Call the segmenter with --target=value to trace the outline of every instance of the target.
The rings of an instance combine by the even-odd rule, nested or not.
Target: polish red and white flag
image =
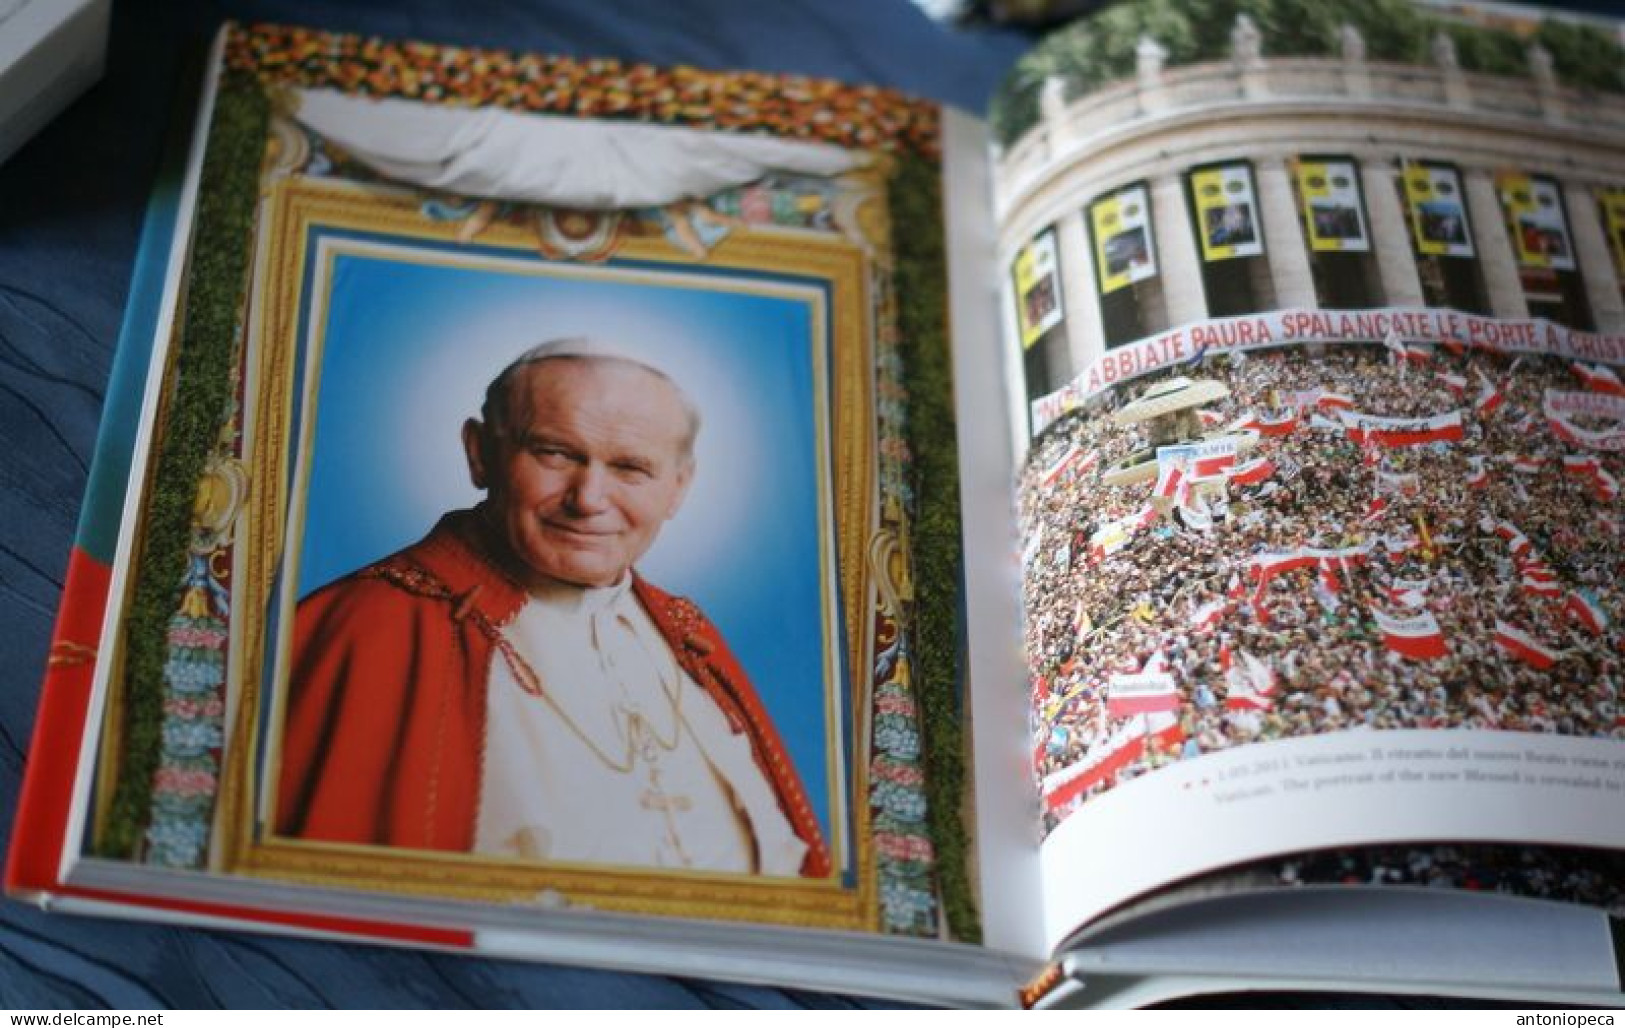
[[[1092,745],[1083,759],[1046,777],[1041,784],[1046,806],[1052,811],[1059,809],[1100,783],[1111,780],[1124,769],[1145,755],[1148,746],[1172,747],[1184,740],[1184,730],[1177,717],[1169,712],[1154,712],[1127,720],[1108,737]]]
[[[1593,484],[1593,493],[1600,501],[1611,502],[1620,496],[1620,488],[1618,480],[1605,469],[1599,467],[1596,473],[1592,476]]]
[[[1080,445],[1074,443],[1044,470],[1042,477],[1042,486],[1051,486],[1070,470],[1082,474],[1093,468],[1099,459],[1099,451],[1085,451]]]
[[[1435,372],[1435,377],[1441,380],[1442,384],[1458,397],[1463,396],[1468,383],[1466,377],[1458,374],[1447,372]]]
[[[1512,656],[1542,671],[1552,667],[1564,653],[1546,646],[1527,633],[1504,621],[1497,620],[1494,635],[1494,642]]]
[[[1523,591],[1532,595],[1550,598],[1562,595],[1564,590],[1556,581],[1543,576],[1526,573],[1520,576],[1520,586]]]
[[[1289,435],[1298,428],[1300,420],[1296,411],[1289,411],[1272,418],[1267,418],[1255,416],[1242,426],[1259,432],[1261,436],[1274,437]]]
[[[1353,409],[1355,401],[1345,395],[1325,390],[1321,390],[1315,401],[1315,405],[1323,409]]]
[[[1113,717],[1129,717],[1139,714],[1176,711],[1180,703],[1180,697],[1173,676],[1165,672],[1113,676],[1108,683],[1106,705],[1107,713]]]
[[[1247,566],[1250,574],[1256,577],[1261,591],[1275,576],[1295,570],[1312,566],[1317,562],[1319,556],[1306,552],[1302,548],[1283,552],[1259,554],[1249,559]]]
[[[1594,364],[1588,365],[1581,362],[1573,362],[1570,367],[1580,379],[1587,390],[1625,396],[1625,384],[1612,369],[1602,364]]]
[[[1224,599],[1216,599],[1196,607],[1191,614],[1191,626],[1198,631],[1210,629],[1221,619],[1230,607],[1230,603]]]
[[[1461,411],[1451,411],[1429,417],[1415,418],[1392,418],[1344,411],[1339,415],[1350,440],[1362,446],[1374,445],[1392,448],[1442,442],[1460,441],[1465,437]]]
[[[1276,468],[1267,457],[1256,457],[1243,464],[1237,465],[1229,471],[1228,477],[1231,482],[1240,485],[1252,485],[1260,483],[1266,480],[1274,474]]]
[[[1482,456],[1473,456],[1469,458],[1472,469],[1465,481],[1468,488],[1477,489],[1485,488],[1489,483],[1489,474]]]
[[[1407,553],[1421,548],[1421,540],[1415,533],[1408,533],[1386,535],[1381,541],[1391,556]]]
[[[1223,474],[1233,467],[1236,461],[1236,456],[1233,440],[1229,452],[1221,452],[1199,455],[1194,462],[1192,469],[1193,477],[1202,478]]]
[[[1274,705],[1275,675],[1269,665],[1245,651],[1240,651],[1240,662],[1232,665],[1227,675],[1226,709],[1235,710],[1270,710]]]
[[[1392,651],[1413,660],[1437,659],[1448,655],[1449,647],[1440,627],[1431,613],[1421,612],[1405,617],[1395,617],[1373,608],[1372,612],[1382,632],[1385,646]]]
[[[1386,497],[1379,496],[1372,499],[1362,519],[1365,523],[1372,523],[1380,520],[1389,505]]]
[[[1547,420],[1548,427],[1553,434],[1562,441],[1575,445],[1586,445],[1581,438],[1564,419],[1548,415]]]
[[[1521,557],[1533,547],[1528,538],[1514,525],[1505,520],[1494,523],[1493,532],[1508,543],[1514,557]]]
[[[1488,417],[1504,403],[1506,398],[1505,388],[1494,383],[1475,368],[1475,374],[1481,382],[1480,392],[1474,402],[1474,409],[1479,418]]]
[[[1544,583],[1556,582],[1559,578],[1549,565],[1537,557],[1525,557],[1514,559],[1521,578]]]
[[[1402,364],[1407,363],[1425,363],[1430,359],[1431,355],[1426,349],[1404,343],[1395,332],[1389,331],[1384,340],[1384,345],[1396,361]]]
[[[1168,462],[1159,470],[1159,476],[1154,488],[1155,497],[1182,501],[1189,486],[1188,481],[1189,475],[1186,463],[1181,460]]]
[[[1425,591],[1430,583],[1426,580],[1414,581],[1397,579],[1383,591],[1391,602],[1410,608],[1418,608],[1424,606],[1426,602]]]
[[[1258,624],[1265,627],[1271,626],[1271,618],[1268,606],[1268,592],[1264,585],[1260,585],[1249,598],[1249,605]]]
[[[1319,566],[1319,573],[1321,586],[1330,593],[1336,594],[1342,591],[1342,583],[1335,569],[1331,560],[1321,559]]]
[[[1565,607],[1565,612],[1569,617],[1578,622],[1594,635],[1600,635],[1608,628],[1609,620],[1601,605],[1591,598],[1577,591],[1570,591]]]
[[[1563,469],[1567,473],[1583,477],[1591,477],[1601,469],[1601,463],[1597,457],[1590,455],[1568,455],[1563,458]]]

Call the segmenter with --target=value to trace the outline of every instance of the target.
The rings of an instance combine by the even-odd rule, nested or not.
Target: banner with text
[[[1160,446],[1156,448],[1156,460],[1160,472],[1173,467],[1183,467],[1192,478],[1203,478],[1220,474],[1235,464],[1239,442],[1237,436],[1225,436],[1195,443]]]
[[[1372,445],[1391,448],[1459,441],[1465,436],[1461,412],[1456,410],[1425,417],[1411,418],[1398,418],[1374,415],[1350,410],[1339,411],[1339,416],[1350,440],[1360,445]]]
[[[1077,409],[1106,390],[1155,372],[1223,355],[1308,344],[1379,343],[1391,333],[1407,341],[1479,348],[1493,352],[1556,356],[1575,360],[1625,364],[1625,336],[1576,331],[1543,319],[1501,319],[1441,309],[1393,308],[1360,311],[1290,310],[1204,321],[1181,326],[1113,349],[1100,356],[1066,386],[1031,402],[1033,433],[1037,434],[1064,414]]]
[[[1625,451],[1625,396],[1599,392],[1548,390],[1543,397],[1543,411],[1554,432],[1570,443],[1594,449],[1609,451]],[[1576,415],[1595,419],[1600,418],[1612,423],[1606,427],[1592,428],[1577,424],[1573,419]]]

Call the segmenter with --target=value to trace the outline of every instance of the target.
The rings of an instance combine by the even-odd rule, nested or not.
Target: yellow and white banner
[[[1616,264],[1616,271],[1621,278],[1625,280],[1625,188],[1612,188],[1602,190],[1600,200],[1609,242]]]
[[[1197,214],[1197,222],[1203,259],[1209,261],[1258,256],[1264,251],[1251,168],[1245,161],[1199,169],[1192,172],[1190,180]]]
[[[1156,276],[1157,270],[1148,195],[1144,186],[1133,186],[1093,201],[1089,209],[1101,295],[1106,295],[1139,281]]]
[[[1505,173],[1497,177],[1497,189],[1511,228],[1513,241],[1521,266],[1572,272],[1576,266],[1569,232],[1558,187],[1552,180],[1519,173]]]
[[[1459,177],[1454,168],[1427,164],[1406,164],[1402,175],[1405,197],[1417,252],[1427,256],[1474,257],[1475,252],[1464,207]]]
[[[1299,160],[1296,173],[1310,250],[1326,252],[1368,252],[1370,247],[1357,168],[1352,161],[1318,160]]]
[[[1064,316],[1055,231],[1049,228],[1037,236],[1016,255],[1012,268],[1017,307],[1017,314],[1023,350],[1030,348],[1051,328],[1061,323]]]

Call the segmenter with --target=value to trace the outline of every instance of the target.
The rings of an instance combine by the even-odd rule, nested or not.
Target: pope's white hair
[[[608,340],[583,335],[549,340],[528,348],[506,366],[488,385],[481,409],[481,418],[488,436],[506,435],[514,428],[510,423],[512,382],[521,370],[549,360],[571,360],[618,363],[639,368],[667,384],[678,399],[685,415],[686,425],[680,450],[686,461],[692,461],[694,446],[701,424],[700,412],[683,388],[666,372],[629,348]]]

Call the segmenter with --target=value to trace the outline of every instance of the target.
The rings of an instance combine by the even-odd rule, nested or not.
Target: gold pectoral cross
[[[648,786],[639,797],[640,806],[646,810],[659,811],[663,817],[667,842],[684,867],[691,866],[692,860],[683,847],[674,814],[686,812],[692,809],[693,805],[691,798],[685,795],[667,793],[662,785],[659,768],[651,763],[648,770]]]
[[[681,725],[675,726],[670,744],[660,738],[643,714],[636,703],[623,705],[626,719],[628,739],[631,749],[647,765],[648,784],[639,797],[640,806],[646,810],[660,811],[665,829],[665,842],[684,867],[692,866],[692,860],[683,847],[675,815],[693,809],[693,802],[690,796],[668,793],[662,784],[659,762],[662,751],[674,751],[680,739]]]

